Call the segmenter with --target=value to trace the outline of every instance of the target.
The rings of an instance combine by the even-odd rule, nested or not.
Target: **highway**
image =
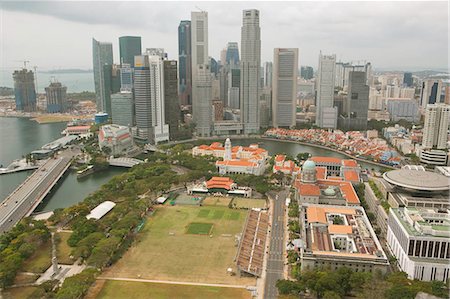
[[[49,159],[41,166],[20,185],[4,200],[0,203],[0,234],[10,229],[24,217],[29,216],[33,211],[45,197],[51,189],[68,168],[73,154],[72,152],[65,152],[63,155]]]
[[[264,298],[269,299],[277,299],[278,293],[276,286],[277,281],[284,278],[283,272],[285,259],[284,254],[284,248],[285,244],[284,235],[284,226],[285,200],[289,193],[289,189],[277,193],[270,197],[273,202],[272,224],[271,229],[269,250],[266,271],[266,278],[264,292]]]

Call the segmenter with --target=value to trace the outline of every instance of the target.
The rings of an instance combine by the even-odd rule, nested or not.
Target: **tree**
[[[278,280],[276,284],[277,287],[280,293],[284,295],[291,294],[295,295],[300,293],[300,292],[305,290],[304,286],[301,283],[293,281],[287,280]]]

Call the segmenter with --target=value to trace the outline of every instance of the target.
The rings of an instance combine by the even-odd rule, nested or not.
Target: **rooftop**
[[[393,185],[401,187],[406,188],[417,190],[430,191],[445,191],[450,189],[450,182],[448,178],[443,175],[437,173],[426,171],[407,169],[400,169],[386,172],[383,174],[383,178],[388,182]]]
[[[407,231],[409,235],[416,236],[438,237],[442,237],[446,238],[450,237],[450,215],[448,210],[444,211],[440,211],[430,208],[407,208],[403,207],[401,208],[392,208],[391,211],[393,214],[399,221],[403,228]]]
[[[108,201],[104,201],[92,210],[91,211],[86,217],[88,219],[96,219],[96,220],[100,219],[105,215],[116,205],[114,202]]]

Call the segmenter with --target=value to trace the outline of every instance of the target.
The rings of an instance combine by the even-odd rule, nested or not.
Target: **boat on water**
[[[82,170],[77,171],[77,179],[83,178],[84,177],[90,174],[94,173],[94,166],[92,165],[90,165],[88,166]]]

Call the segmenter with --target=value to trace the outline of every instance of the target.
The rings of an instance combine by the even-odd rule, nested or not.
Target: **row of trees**
[[[339,299],[348,296],[359,298],[376,298],[399,299],[412,299],[421,291],[427,293],[443,298],[449,298],[448,291],[448,285],[438,281],[426,282],[415,280],[409,280],[405,272],[397,272],[387,275],[383,275],[379,272],[372,273],[368,272],[354,272],[350,268],[342,267],[335,271],[319,269],[311,270],[299,273],[295,281],[281,280],[277,282],[278,291],[282,294],[298,295],[307,291],[312,293],[319,298],[328,299]]]
[[[37,221],[25,218],[8,232],[5,233],[0,236],[0,286],[3,288],[12,285],[17,273],[21,268],[25,260],[31,257],[34,252],[43,244],[48,241],[51,235],[49,230],[42,221]]]

